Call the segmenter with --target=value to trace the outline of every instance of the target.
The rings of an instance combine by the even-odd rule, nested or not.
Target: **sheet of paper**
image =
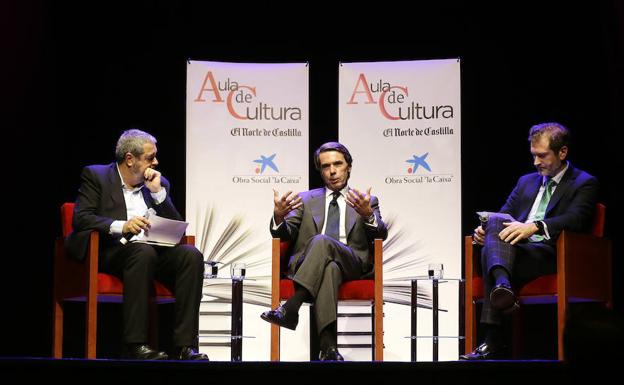
[[[506,213],[493,212],[483,211],[479,211],[475,213],[478,215],[481,222],[486,222],[489,218],[490,216],[494,216],[494,215],[502,217],[505,220],[511,221],[515,221],[515,219],[510,215]]]
[[[165,218],[150,214],[149,219],[151,226],[147,232],[143,231],[134,239],[130,241],[135,242],[146,243],[166,246],[174,246],[180,241],[189,223],[183,221],[179,221]]]

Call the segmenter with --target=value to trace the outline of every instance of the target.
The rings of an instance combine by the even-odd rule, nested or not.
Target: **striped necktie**
[[[535,215],[535,220],[543,220],[545,216],[546,209],[551,198],[553,189],[557,184],[552,178],[548,178],[548,179],[536,212]]]

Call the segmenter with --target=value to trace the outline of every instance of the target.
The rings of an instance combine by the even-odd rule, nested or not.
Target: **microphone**
[[[127,233],[120,238],[120,244],[125,245],[136,235],[132,233]],[[144,217],[148,220],[150,215],[156,215],[156,211],[152,208],[150,208],[145,212]],[[141,233],[137,234],[138,235]]]
[[[482,229],[485,230],[489,219],[489,212],[483,211],[481,212],[477,212]]]
[[[129,241],[135,234],[131,233],[126,233],[128,234],[123,235],[121,239],[120,238],[120,242],[122,245],[126,245]]]

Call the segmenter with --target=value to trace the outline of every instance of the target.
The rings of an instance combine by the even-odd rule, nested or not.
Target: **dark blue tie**
[[[336,199],[340,196],[340,192],[332,192],[333,198],[329,205],[326,227],[325,231],[325,235],[333,238],[339,240],[340,233],[339,229],[340,217],[340,212],[339,207]]]

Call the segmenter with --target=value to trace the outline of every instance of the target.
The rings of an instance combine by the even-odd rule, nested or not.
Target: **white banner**
[[[308,166],[310,159],[308,152],[308,68],[306,63],[282,64],[251,64],[190,61],[187,67],[186,192],[186,217],[190,224],[187,233],[196,235],[196,245],[204,254],[206,260],[219,262],[219,278],[205,280],[200,320],[200,350],[209,354],[211,360],[230,360],[229,342],[231,289],[230,268],[233,261],[246,263],[246,278],[244,282],[243,335],[243,360],[268,360],[270,355],[270,325],[259,318],[261,312],[267,310],[270,304],[270,272],[271,260],[269,223],[273,208],[273,188],[282,193],[289,191],[300,192],[308,189]]]
[[[382,215],[389,225],[389,237],[384,246],[384,296],[386,303],[384,309],[384,361],[410,361],[410,277],[427,275],[428,264],[443,263],[445,278],[461,278],[461,224],[460,63],[458,59],[442,60],[361,63],[342,63],[339,72],[339,139],[350,151],[354,159],[350,186],[360,189],[372,188],[372,193],[379,197]],[[419,303],[427,307],[418,309],[418,360],[432,360],[432,336],[431,283],[425,280],[418,283]],[[458,280],[440,283],[439,314],[439,336],[458,337]],[[458,356],[458,338],[439,338],[439,360],[455,360]]]

